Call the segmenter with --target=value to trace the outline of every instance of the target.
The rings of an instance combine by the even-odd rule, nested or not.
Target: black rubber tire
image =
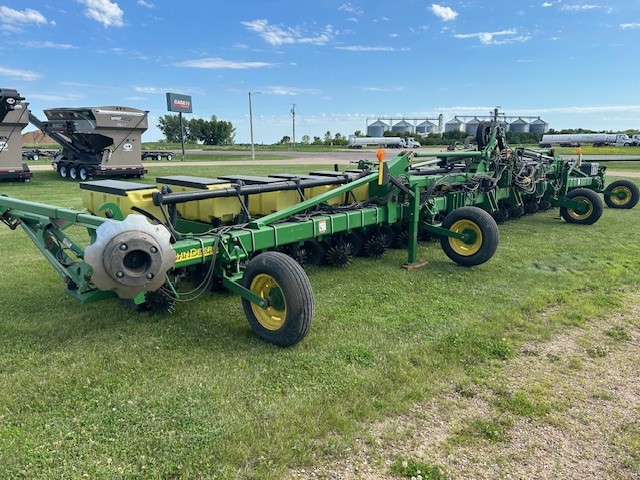
[[[622,179],[613,182],[607,186],[606,191],[610,192],[614,190],[620,190],[626,194],[624,199],[614,199],[609,195],[605,194],[604,199],[607,206],[611,208],[622,209],[630,209],[636,206],[640,198],[640,189],[636,184],[631,181],[626,179]]]
[[[482,150],[489,142],[491,135],[492,123],[488,121],[484,121],[479,123],[477,129],[476,135],[476,139],[478,147],[478,150]]]
[[[302,340],[307,334],[311,325],[315,310],[313,292],[308,278],[302,267],[290,257],[280,252],[270,251],[260,254],[251,260],[244,271],[243,284],[245,288],[252,289],[253,280],[269,277],[276,282],[279,293],[285,304],[284,315],[281,326],[277,329],[269,328],[262,323],[258,316],[268,315],[268,311],[242,298],[243,307],[250,326],[257,336],[273,344],[283,347],[291,346]],[[253,291],[260,296],[261,291]]]
[[[84,167],[80,167],[78,171],[78,178],[83,181],[87,180],[88,178],[88,173],[86,167],[82,166]]]
[[[594,224],[601,216],[603,212],[603,203],[599,196],[595,191],[585,188],[579,188],[569,191],[566,197],[570,199],[574,199],[586,202],[589,206],[589,210],[584,214],[579,214],[573,209],[565,207],[560,207],[560,215],[567,223],[587,225]]]
[[[69,173],[68,175],[70,179],[75,180],[78,178],[78,170],[76,166],[72,165],[69,168]]]
[[[442,223],[442,228],[457,230],[466,224],[467,227],[479,232],[479,243],[469,252],[462,252],[461,249],[464,245],[460,240],[445,236],[440,236],[440,241],[442,249],[449,258],[460,265],[468,267],[482,264],[489,260],[495,253],[497,249],[499,241],[499,231],[496,223],[489,213],[477,207],[469,206],[456,209],[447,215]]]
[[[58,165],[58,172],[61,178],[67,178],[68,174],[68,166],[65,164],[63,163]]]
[[[166,156],[167,161],[172,161],[172,157],[173,159],[172,154],[171,156],[170,154]]]

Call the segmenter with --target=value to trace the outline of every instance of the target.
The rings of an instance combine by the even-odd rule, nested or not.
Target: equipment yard
[[[451,152],[403,152],[382,161],[372,152],[359,152],[359,162],[309,166],[284,160],[217,165],[195,162],[149,163],[145,179],[85,181],[78,186],[53,171],[37,171],[30,183],[3,183],[0,212],[8,228],[0,228],[0,246],[8,267],[0,270],[2,335],[0,459],[7,477],[49,478],[62,476],[196,478],[418,478],[474,478],[519,475],[521,459],[542,477],[587,478],[592,474],[629,479],[638,475],[638,431],[632,385],[615,385],[636,368],[639,325],[637,313],[640,253],[636,238],[639,215],[637,182],[606,177],[600,164],[561,159],[546,152],[505,146],[500,128],[480,126],[475,149]],[[551,466],[547,455],[535,453],[555,443],[585,445],[561,450]],[[598,436],[597,419],[610,415],[618,437]],[[599,414],[585,423],[585,401]],[[594,384],[595,372],[606,372],[607,383]],[[589,439],[576,433],[582,426],[594,432]],[[607,450],[601,459],[592,453]]]

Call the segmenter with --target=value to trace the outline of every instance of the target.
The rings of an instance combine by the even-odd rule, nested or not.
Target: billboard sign
[[[166,93],[167,103],[167,109],[171,112],[192,113],[192,103],[191,96],[184,95],[172,93]]]

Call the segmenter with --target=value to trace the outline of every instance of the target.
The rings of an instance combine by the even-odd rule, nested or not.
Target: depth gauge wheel
[[[243,278],[244,286],[258,296],[269,300],[268,308],[263,308],[242,298],[243,307],[249,323],[255,334],[259,337],[269,342],[282,347],[292,346],[302,340],[309,331],[314,313],[314,297],[308,277],[300,265],[290,257],[280,252],[270,251],[261,254],[252,259],[245,270]]]
[[[477,207],[469,206],[459,208],[448,214],[442,223],[442,227],[457,233],[465,235],[466,239],[460,239],[444,236],[440,237],[441,246],[446,255],[452,260],[462,266],[473,266],[481,264],[487,261],[495,254],[499,241],[499,231],[496,223],[489,213]]]
[[[630,209],[636,206],[640,198],[640,190],[638,186],[629,180],[623,179],[611,183],[605,190],[610,194],[605,194],[604,199],[607,206],[611,208],[624,209]]]
[[[577,209],[565,207],[560,207],[560,216],[568,223],[590,225],[596,222],[601,216],[603,212],[603,204],[598,194],[592,190],[585,188],[578,188],[568,192],[566,197],[573,200],[582,202],[586,205],[581,209]]]

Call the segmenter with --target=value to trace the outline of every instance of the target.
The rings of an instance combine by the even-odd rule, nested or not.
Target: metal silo
[[[516,133],[524,133],[529,132],[529,130],[530,124],[526,121],[521,118],[518,118],[518,119],[514,121],[509,124],[509,131]]]
[[[421,135],[427,135],[431,133],[437,132],[438,128],[438,126],[430,121],[429,122],[428,120],[423,122],[416,126],[416,133],[420,134]]]
[[[413,133],[414,129],[414,126],[404,120],[402,120],[392,126],[392,131],[395,132]]]
[[[444,131],[446,132],[459,131],[461,132],[464,131],[465,123],[456,117],[454,117],[454,118],[446,123]]]
[[[479,125],[481,121],[476,117],[473,118],[466,123],[465,130],[467,134],[471,135],[475,135],[477,132],[478,125]]]
[[[389,125],[379,120],[378,120],[367,127],[367,136],[374,137],[380,137],[384,136],[385,131],[389,130]]]
[[[532,133],[536,133],[543,134],[547,132],[549,128],[549,124],[541,119],[539,116],[538,118],[530,123],[529,131]]]

